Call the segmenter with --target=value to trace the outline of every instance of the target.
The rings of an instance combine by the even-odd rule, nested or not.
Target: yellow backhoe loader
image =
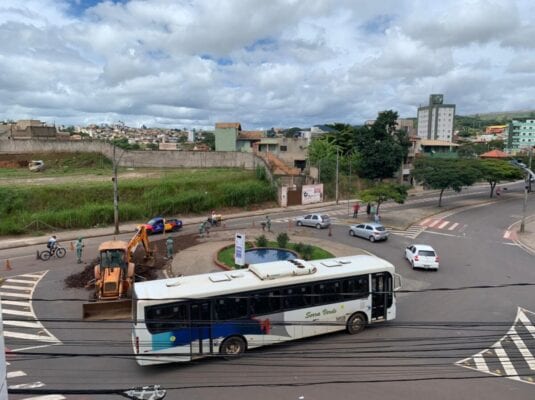
[[[141,225],[129,242],[115,240],[102,243],[99,247],[100,263],[94,267],[95,286],[94,301],[83,305],[83,318],[87,320],[97,320],[124,319],[129,317],[131,313],[131,295],[135,277],[135,266],[132,260],[133,254],[140,242],[145,250],[145,259],[153,257],[145,227]]]

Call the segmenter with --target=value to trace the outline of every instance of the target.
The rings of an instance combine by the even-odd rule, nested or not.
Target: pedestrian
[[[268,232],[271,232],[271,221],[269,216],[266,216],[266,227]]]
[[[497,188],[496,189],[496,195],[499,196],[500,196],[501,191],[499,187]]]
[[[371,216],[371,218],[375,218],[374,217],[376,213],[376,209],[375,205],[372,205],[370,210]]]
[[[374,218],[375,223],[380,223],[380,218],[379,213],[375,213]]]
[[[79,237],[76,243],[76,249],[77,263],[82,263],[82,250],[85,246],[83,243],[83,238],[81,237]]]
[[[353,218],[357,218],[358,217],[358,213],[360,209],[360,205],[359,202],[356,202],[353,206]]]
[[[169,236],[166,241],[167,257],[168,259],[172,259],[173,258],[174,250],[174,242],[172,237],[170,236]]]
[[[371,205],[368,201],[366,209],[366,214],[369,216],[371,212]]]
[[[199,234],[201,238],[204,238],[205,228],[205,223],[204,221],[202,222],[201,223],[199,227]]]

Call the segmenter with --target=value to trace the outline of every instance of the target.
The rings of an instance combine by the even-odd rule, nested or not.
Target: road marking
[[[6,300],[2,300],[2,305],[11,305],[16,306],[29,308],[29,302],[18,301]]]
[[[510,336],[513,341],[521,354],[524,358],[530,369],[535,371],[535,359],[529,350],[524,342],[513,327],[511,331]]]
[[[6,337],[19,339],[23,339],[39,341],[45,342],[56,343],[59,341],[55,338],[56,337],[42,336],[31,334],[20,333],[18,332],[4,331],[4,336]]]
[[[14,315],[30,317],[35,317],[33,313],[32,312],[24,311],[13,310],[7,309],[3,309],[2,312],[2,314]]]
[[[39,381],[36,382],[13,385],[8,385],[9,389],[28,389],[37,388],[45,386],[45,384]]]
[[[490,371],[483,357],[482,357],[481,354],[474,356],[474,361],[478,370],[489,373]]]
[[[432,219],[428,218],[426,219],[420,223],[422,224],[420,225],[425,225]]]
[[[445,221],[439,225],[438,228],[438,229],[442,229],[449,224],[449,221]]]
[[[17,278],[26,278],[24,277],[35,278],[36,280],[40,280],[40,278],[42,278],[44,274],[43,275],[33,274],[25,274],[17,276]]]
[[[23,298],[27,298],[27,299],[31,298],[31,293],[26,294],[12,293],[8,292],[0,291],[0,295],[3,297],[12,297]]]
[[[462,238],[464,236],[454,235],[456,234],[451,234],[440,232],[436,232],[428,230],[427,230],[424,232],[431,234],[443,236],[452,237]]]
[[[525,314],[524,310],[523,309],[520,313],[519,311],[519,315],[518,319],[523,323],[525,327],[532,335],[535,339],[535,328],[532,324],[528,317]]]
[[[12,321],[5,319],[3,321],[4,326],[16,326],[21,327],[34,328],[39,329],[43,327],[40,322],[20,321]]]
[[[437,223],[441,221],[440,219],[437,219],[435,220],[429,224],[427,225],[430,227],[434,227]]]
[[[6,282],[13,283],[34,284],[33,283],[36,281],[32,280],[24,280],[8,278],[7,280],[6,278]]]
[[[508,239],[509,239],[509,238],[511,234],[512,233],[508,230],[506,230],[503,236],[503,238]]]
[[[58,394],[54,394],[52,395],[46,395],[34,397],[27,398],[21,399],[24,400],[63,400],[67,398],[63,396]]]
[[[502,346],[501,341],[499,341],[493,346],[493,350],[494,350],[507,376],[512,379],[518,379],[518,374],[507,354]]]
[[[6,285],[2,285],[2,288],[5,289],[17,290],[26,291],[31,291],[31,287],[27,286],[20,286]],[[9,280],[8,282],[10,282]]]
[[[12,372],[7,372],[7,375],[6,375],[8,379],[13,378],[24,376],[26,376],[26,373],[23,371],[10,371]]]
[[[448,230],[450,230],[450,231],[455,229],[459,224],[460,223],[455,223],[449,227]]]

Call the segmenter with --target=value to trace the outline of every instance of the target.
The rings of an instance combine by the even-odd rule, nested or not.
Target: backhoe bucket
[[[83,304],[83,320],[125,320],[131,318],[132,299],[126,299],[125,300],[103,301]]]

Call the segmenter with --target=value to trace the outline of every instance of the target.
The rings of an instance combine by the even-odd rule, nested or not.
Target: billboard
[[[302,204],[307,204],[318,203],[323,201],[323,184],[317,184],[313,185],[302,185]]]

